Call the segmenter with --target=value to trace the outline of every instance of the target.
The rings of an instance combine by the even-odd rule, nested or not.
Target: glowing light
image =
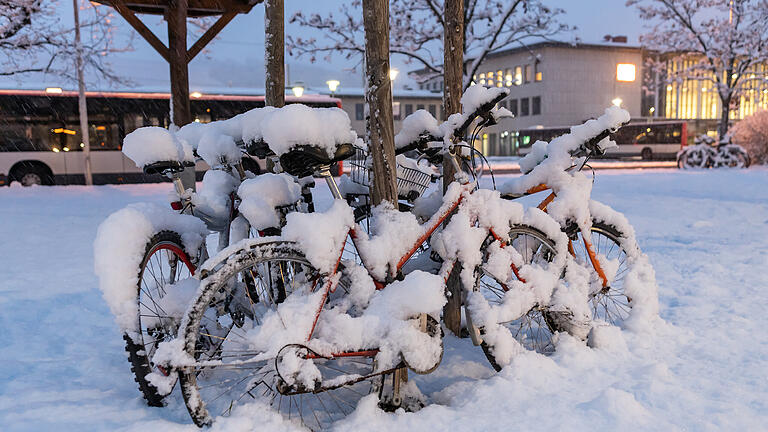
[[[196,91],[189,94],[193,98],[200,98],[202,97],[202,93]]]
[[[651,107],[649,110],[649,111],[652,115],[655,111],[655,107]]]
[[[634,82],[636,78],[636,67],[634,64],[626,63],[618,63],[616,70],[616,77],[617,81],[624,82]]]
[[[398,70],[394,68],[390,68],[389,72],[390,80],[393,81],[395,80],[399,73],[399,71]]]
[[[326,83],[331,93],[335,92],[340,84],[341,83],[337,80],[327,80]]]
[[[80,143],[80,147],[83,148],[85,147],[84,143]]]
[[[75,135],[76,133],[76,131],[63,128],[57,128],[53,130],[54,133],[59,134]]]
[[[63,151],[68,152],[69,150],[69,148],[67,147],[63,147]]]
[[[53,94],[60,94],[63,92],[62,88],[58,87],[47,87],[45,90],[46,93]]]
[[[614,106],[620,107],[623,101],[622,99],[617,97],[611,101]]]
[[[305,89],[303,85],[299,83],[297,83],[292,87],[292,91],[295,97],[300,98],[304,93]]]
[[[53,146],[52,151],[58,153],[60,150],[58,148],[54,147]]]

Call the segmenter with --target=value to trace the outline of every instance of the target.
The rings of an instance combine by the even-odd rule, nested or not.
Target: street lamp
[[[191,92],[190,95],[193,98],[200,98],[202,97],[202,93],[197,91],[193,91],[195,92]]]
[[[329,80],[325,82],[327,84],[332,96],[335,92],[340,84],[341,83],[337,80]]]
[[[393,81],[395,80],[399,73],[399,71],[398,70],[394,68],[390,68],[389,72],[390,80]]]
[[[45,90],[46,93],[53,94],[59,94],[63,93],[63,92],[62,88],[58,87],[47,87]]]
[[[292,91],[295,97],[300,98],[304,93],[305,89],[302,82],[298,82],[292,86]]]

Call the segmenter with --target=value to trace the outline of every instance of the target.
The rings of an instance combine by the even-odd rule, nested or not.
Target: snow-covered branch
[[[470,78],[490,52],[510,47],[530,39],[547,39],[568,31],[569,27],[558,21],[564,11],[547,7],[541,0],[466,0],[464,18],[465,37],[464,41],[465,57],[474,59],[465,72],[465,84],[469,84]],[[411,75],[417,82],[424,82],[442,73],[443,52],[443,2],[439,0],[390,0],[390,51],[394,54],[404,57],[407,63],[413,63],[424,69],[423,73]],[[328,62],[335,53],[348,59],[361,57],[364,52],[364,38],[361,21],[360,1],[356,0],[347,5],[343,5],[337,13],[324,16],[299,12],[293,15],[290,21],[315,30],[322,35],[319,39],[287,36],[286,45],[290,55],[300,57],[305,56],[314,62],[319,54]]]

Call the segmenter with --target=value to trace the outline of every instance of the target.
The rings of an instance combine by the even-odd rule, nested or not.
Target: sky
[[[264,6],[258,5],[247,15],[238,15],[208,46],[207,50],[190,63],[190,91],[224,87],[247,88],[264,88]],[[634,9],[626,7],[624,0],[549,0],[548,5],[565,9],[563,21],[578,28],[574,33],[585,42],[601,42],[604,35],[628,35],[630,44],[636,44],[643,28]],[[113,55],[111,62],[118,72],[131,80],[133,88],[167,89],[169,85],[168,66],[162,59],[143,39],[136,35],[132,52]],[[306,58],[297,59],[286,55],[286,63],[291,84],[300,81],[310,86],[323,87],[326,80],[335,79],[340,81],[342,87],[362,87],[361,73],[350,70],[355,63],[336,55],[330,64],[321,59],[312,65]],[[285,5],[286,20],[299,10],[306,14],[314,12],[332,12],[337,10],[344,0],[286,0]],[[29,88],[51,86],[75,89],[74,83],[61,82],[60,77],[28,77],[21,81],[6,78],[0,81],[0,86],[7,88]],[[143,14],[142,18],[161,40],[166,41],[165,22],[159,17]],[[127,38],[135,31],[120,16],[116,17],[118,37]],[[65,24],[73,21],[71,8],[66,1],[59,0],[60,19]],[[286,23],[286,35],[313,36],[310,31],[295,24]],[[402,57],[392,56],[392,67],[404,72],[418,68],[413,64],[405,64]],[[109,84],[91,75],[88,82],[91,88],[107,89]],[[396,88],[414,84],[403,72],[396,81]],[[189,35],[188,46],[193,44],[196,36]],[[570,35],[562,38],[568,40]]]

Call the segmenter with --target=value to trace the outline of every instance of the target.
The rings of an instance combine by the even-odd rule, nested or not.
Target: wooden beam
[[[284,0],[266,0],[265,5],[265,67],[266,71],[265,100],[265,106],[281,107],[285,105],[285,74],[284,51]]]
[[[170,61],[169,50],[161,40],[136,16],[132,10],[128,8],[122,0],[111,0],[112,5],[114,8],[162,57],[168,62]]]
[[[464,0],[446,0],[444,4],[444,82],[443,111],[446,118],[452,114],[461,112],[461,99],[463,84],[463,74]],[[448,329],[456,335],[460,337],[461,323],[461,296],[460,265],[455,265],[446,283],[446,293],[448,301],[443,310],[444,321]],[[447,191],[448,185],[455,180],[455,173],[450,159],[452,155],[445,155],[443,161],[443,192]]]
[[[397,209],[397,190],[396,181],[397,169],[394,144],[391,80],[389,74],[390,67],[389,58],[389,0],[363,0],[363,16],[365,35],[365,53],[367,84],[365,98],[368,110],[366,114],[367,126],[367,139],[373,162],[373,187],[371,193],[373,206],[387,200]]]
[[[187,63],[191,62],[194,57],[201,52],[204,48],[238,13],[236,10],[232,12],[228,12],[222,15],[193,45],[187,52],[186,57]]]
[[[168,12],[166,17],[168,30],[171,97],[171,103],[172,121],[175,126],[182,127],[192,121],[189,97],[189,83],[186,40],[187,32],[187,22],[188,0],[170,0]],[[194,167],[185,169],[182,175],[182,182],[185,189],[195,190],[195,171]]]

